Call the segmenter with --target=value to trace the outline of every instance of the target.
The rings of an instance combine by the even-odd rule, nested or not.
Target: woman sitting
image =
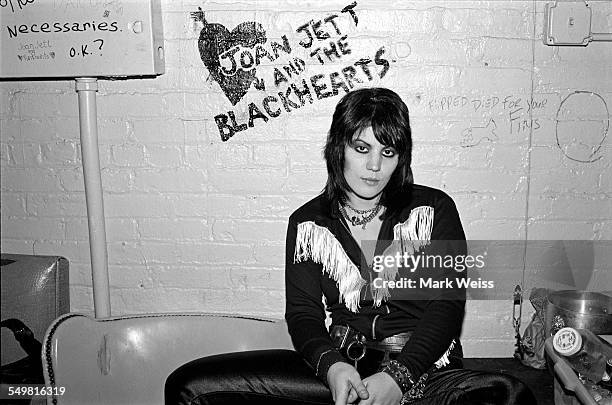
[[[465,291],[455,286],[431,288],[431,281],[461,278],[465,275],[443,268],[417,269],[406,259],[411,256],[428,254],[465,255],[465,236],[454,202],[443,191],[413,184],[411,165],[412,138],[407,107],[397,94],[383,87],[355,90],[344,96],[335,109],[324,152],[329,176],[324,192],[295,211],[289,219],[286,243],[286,321],[296,351],[276,350],[245,352],[206,357],[184,365],[169,377],[166,384],[166,404],[363,404],[536,404],[534,396],[523,383],[511,376],[461,369],[462,350],[459,338],[464,317]],[[397,288],[389,281],[412,278],[414,288]],[[331,327],[325,328],[326,310],[331,314]],[[418,286],[424,276],[431,280],[429,285]]]

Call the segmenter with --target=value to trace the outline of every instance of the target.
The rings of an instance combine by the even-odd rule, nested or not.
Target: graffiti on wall
[[[348,35],[339,23],[342,18],[355,28],[360,21],[355,11],[357,3],[353,2],[339,11],[301,24],[296,30],[298,39],[297,44],[291,42],[288,35],[282,35],[280,42],[268,41],[263,27],[257,22],[243,22],[230,31],[221,24],[207,22],[202,8],[190,14],[194,20],[203,24],[198,41],[198,47],[202,61],[231,104],[235,107],[252,87],[264,93],[260,99],[248,103],[248,118],[243,122],[239,122],[236,112],[232,110],[222,112],[213,116],[222,141],[227,141],[237,133],[253,127],[317,101],[347,93],[357,85],[385,77],[392,61],[386,55],[386,48],[382,46],[372,55],[367,55],[332,72],[317,73],[304,77],[308,64],[317,66],[340,62],[354,55]],[[271,77],[265,78],[258,74],[257,67],[263,62],[276,64]]]
[[[497,125],[494,119],[490,118],[487,123],[483,126],[471,126],[462,131],[462,138],[460,143],[462,147],[473,147],[479,144],[484,141],[494,142],[498,140],[498,137],[495,131],[497,129]]]
[[[232,105],[236,105],[246,93],[256,77],[255,60],[250,50],[254,50],[259,62],[262,46],[267,40],[265,31],[261,25],[255,22],[244,22],[235,27],[231,32],[221,24],[208,23],[204,17],[204,13],[200,8],[198,12],[192,13],[192,17],[203,24],[198,41],[199,54],[202,61],[214,79],[219,85]],[[239,54],[242,69],[237,69],[236,54],[243,49]],[[226,59],[232,63],[232,67],[227,67],[221,63]]]
[[[461,131],[459,145],[465,148],[469,148],[488,143],[493,143],[499,140],[500,132],[506,132],[512,135],[520,135],[527,132],[541,130],[542,124],[540,115],[549,105],[548,95],[539,95],[532,98],[528,98],[513,94],[504,95],[484,95],[480,96],[456,95],[448,95],[434,96],[425,103],[427,113],[435,115],[458,113],[462,115],[479,114],[479,119],[474,122],[470,122],[466,128]]]
[[[582,163],[594,163],[602,158],[603,146],[608,133],[610,122],[610,116],[607,104],[600,94],[589,91],[574,91],[564,98],[560,104],[555,119],[555,134],[558,147],[568,159]]]
[[[599,161],[603,156],[610,124],[610,113],[606,102],[602,96],[592,91],[575,90],[561,100],[555,113],[550,97],[562,99],[558,94],[540,94],[528,97],[513,94],[472,96],[462,95],[446,95],[434,96],[425,103],[426,112],[436,115],[458,114],[465,115],[478,114],[479,118],[470,123],[461,131],[459,145],[465,148],[470,148],[496,142],[500,139],[500,134],[519,135],[530,132],[536,133],[544,128],[544,124],[553,120],[556,142],[559,149],[566,158],[579,163],[591,163]]]

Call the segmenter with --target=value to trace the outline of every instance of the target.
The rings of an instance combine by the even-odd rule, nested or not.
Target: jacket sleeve
[[[285,317],[288,326],[288,330],[295,348],[304,358],[323,382],[327,383],[327,372],[334,363],[345,360],[341,354],[333,347],[333,343],[325,326],[325,313],[322,300],[323,296],[320,279],[322,273],[320,265],[310,260],[294,263],[294,257],[295,245],[297,233],[297,222],[292,216],[289,220],[286,241],[286,263],[285,268],[286,308]]]
[[[454,339],[458,339],[460,335],[465,312],[465,289],[455,288],[447,298],[443,294],[427,301],[422,317],[418,322],[409,341],[403,349],[397,360],[404,364],[416,378],[428,370],[449,348]],[[443,254],[458,255],[466,255],[465,234],[455,205],[451,198],[445,195],[441,198],[434,205],[434,223],[431,238],[432,240],[441,241],[440,245],[449,247]],[[451,270],[453,279],[457,277],[465,277],[465,271],[461,274]],[[440,253],[440,249],[436,249],[436,253]]]

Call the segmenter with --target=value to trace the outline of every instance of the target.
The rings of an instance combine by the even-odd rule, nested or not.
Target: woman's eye
[[[394,150],[390,149],[385,149],[387,150],[383,150],[382,155],[385,157],[392,157],[396,155],[396,152]]]
[[[361,145],[355,145],[354,148],[357,152],[362,153],[367,153],[368,151],[368,150],[365,146]]]

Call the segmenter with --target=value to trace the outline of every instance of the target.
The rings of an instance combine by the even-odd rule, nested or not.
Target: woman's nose
[[[366,166],[367,169],[376,172],[380,170],[381,162],[381,157],[375,154],[373,154],[368,157],[368,160]]]

